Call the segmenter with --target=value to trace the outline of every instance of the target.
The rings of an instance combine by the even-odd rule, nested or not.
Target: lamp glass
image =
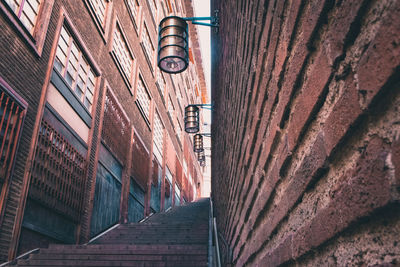
[[[194,148],[194,152],[202,152],[204,151],[203,144],[203,136],[201,134],[197,134],[193,136],[194,140],[193,142]]]
[[[197,133],[199,130],[199,109],[197,106],[193,105],[188,105],[190,106],[185,107],[185,116],[184,120],[185,126],[185,131],[188,133]]]
[[[175,16],[165,17],[160,23],[159,28],[158,62],[158,65],[161,70],[168,73],[179,73],[183,71],[188,67],[189,61],[188,33],[188,25],[185,20],[179,17]]]

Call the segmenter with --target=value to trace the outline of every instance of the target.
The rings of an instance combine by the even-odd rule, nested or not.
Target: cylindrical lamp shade
[[[205,161],[205,155],[204,150],[202,151],[197,153],[198,161],[201,162]]]
[[[189,61],[188,31],[188,25],[186,21],[179,17],[175,16],[169,16],[171,17],[166,17],[160,22],[159,29],[158,61],[158,65],[161,70],[168,73],[179,73],[183,71],[188,67]]]
[[[197,106],[193,105],[188,105],[190,106],[185,107],[185,116],[184,120],[185,126],[185,131],[188,133],[197,133],[199,130],[199,109]]]
[[[203,136],[201,134],[198,134],[194,135],[193,146],[194,144],[194,152],[200,152],[204,151],[203,144]]]

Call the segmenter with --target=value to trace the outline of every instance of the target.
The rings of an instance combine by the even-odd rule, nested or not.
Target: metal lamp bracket
[[[181,18],[186,21],[191,21],[193,25],[194,24],[196,25],[207,26],[217,28],[219,27],[219,20],[218,13],[219,15],[219,10],[215,10],[214,12],[214,16],[208,17],[193,17]],[[200,22],[198,21],[210,21],[210,23]]]
[[[212,104],[190,104],[190,105],[205,109],[212,110]]]

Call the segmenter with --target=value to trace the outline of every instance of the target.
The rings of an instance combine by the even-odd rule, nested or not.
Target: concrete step
[[[124,251],[149,250],[153,250],[155,252],[163,250],[168,251],[179,251],[183,253],[186,251],[197,250],[201,251],[203,250],[207,250],[207,244],[197,245],[161,245],[157,244],[145,245],[146,244],[138,245],[117,245],[119,244],[111,245],[100,245],[102,244],[94,245],[96,244],[90,245],[68,245],[52,244],[46,249],[40,249],[40,252],[44,252],[48,253],[50,251],[54,251],[58,253],[61,251],[68,254],[68,251],[76,250],[77,251],[87,251],[91,250],[95,251],[102,250],[115,250],[116,253],[120,252],[124,254]]]
[[[71,266],[76,267],[85,267],[94,266],[98,267],[119,266],[133,267],[136,266],[151,266],[155,267],[162,266],[171,266],[178,267],[182,266],[188,267],[207,266],[207,260],[201,261],[183,261],[179,260],[166,262],[162,260],[160,261],[145,261],[141,260],[137,261],[95,261],[73,260],[18,260],[18,266],[60,266],[67,267]]]
[[[58,254],[54,253],[50,254],[40,253],[41,254],[32,255],[29,260],[41,260],[45,261],[52,260],[75,260],[102,261],[167,261],[199,261],[207,259],[207,254],[189,254],[183,255],[178,253],[170,254],[160,254],[158,251],[156,254],[149,251],[139,252],[135,251],[134,254],[109,254],[105,251],[100,254],[90,254],[92,253],[80,254],[76,253],[72,254]]]
[[[98,267],[111,266],[159,266],[188,267],[207,266],[208,254],[208,219],[209,201],[203,199],[198,202],[175,208],[168,212],[154,215],[144,223],[133,223],[120,225],[87,245],[51,245],[46,249],[42,249],[37,253],[30,255],[28,259],[19,259],[16,266],[61,266],[65,267],[70,266],[94,266]]]

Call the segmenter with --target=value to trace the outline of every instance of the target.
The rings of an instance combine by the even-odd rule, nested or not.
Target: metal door
[[[99,163],[97,169],[95,193],[91,223],[91,235],[92,237],[102,232],[117,223],[118,223],[120,211],[121,188],[122,172],[122,165],[102,143],[100,149]]]

